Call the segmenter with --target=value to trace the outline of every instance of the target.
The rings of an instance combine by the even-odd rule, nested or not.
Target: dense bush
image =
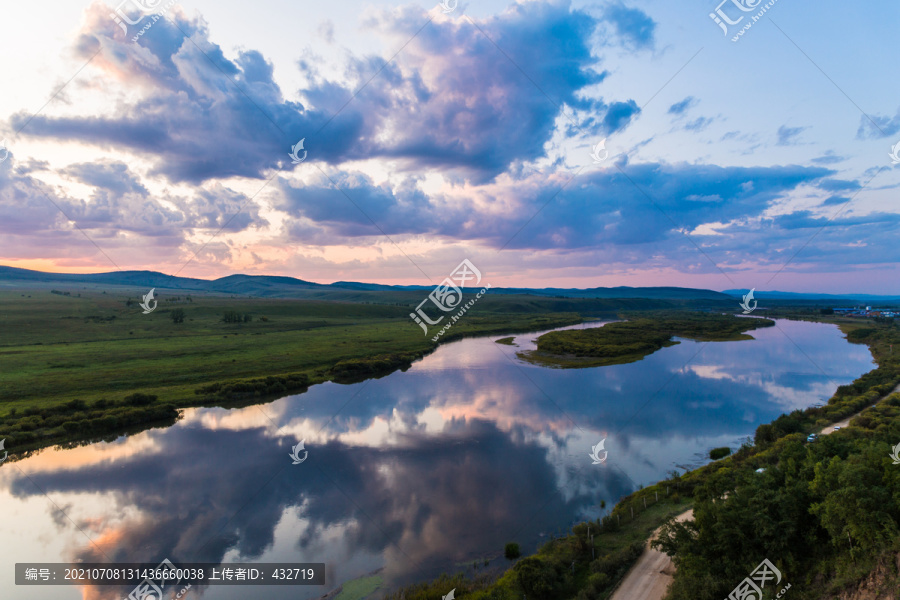
[[[341,383],[349,383],[361,381],[368,378],[386,375],[398,369],[407,369],[417,356],[408,354],[388,354],[369,358],[343,360],[337,363],[331,370],[334,381]]]
[[[232,401],[248,399],[278,394],[283,394],[305,390],[309,385],[309,377],[301,372],[284,376],[277,376],[209,385],[195,390],[196,394],[206,396],[205,401]]]
[[[705,340],[730,339],[747,330],[762,327],[772,326],[775,322],[765,319],[751,319],[739,318],[733,315],[684,313],[663,313],[651,318],[636,318],[628,321],[613,323],[597,328],[556,331],[538,337],[537,349],[540,353],[563,356],[589,357],[603,359],[647,355],[674,343],[671,339],[675,336]]]
[[[725,457],[731,454],[731,449],[728,447],[718,447],[720,448],[715,448],[710,451],[709,456],[711,460],[717,460]]]
[[[0,424],[0,439],[6,439],[6,449],[12,449],[38,442],[45,444],[51,440],[76,436],[95,435],[114,432],[122,428],[156,422],[173,421],[179,414],[171,404],[155,404],[157,396],[137,393],[126,397],[120,404],[101,399],[90,406],[80,400],[74,400],[52,407],[26,409],[21,416],[12,410]]]
[[[537,557],[528,557],[518,562],[514,567],[516,581],[527,597],[531,597],[537,600],[551,600],[560,595],[561,588],[560,573],[558,567],[549,562]]]
[[[157,400],[157,396],[140,393],[134,393],[124,398],[125,403],[134,406],[146,406],[152,404]]]
[[[517,543],[510,542],[505,545],[504,552],[504,557],[510,560],[513,560],[521,556],[520,548]]]
[[[252,321],[252,315],[249,313],[240,313],[236,311],[225,311],[223,315],[222,321],[226,323],[248,323]]]

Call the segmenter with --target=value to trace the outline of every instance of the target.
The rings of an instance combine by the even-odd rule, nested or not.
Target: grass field
[[[29,446],[115,430],[112,421],[100,422],[110,406],[135,393],[158,397],[151,404],[179,407],[210,402],[210,396],[195,393],[201,387],[257,378],[299,375],[311,384],[328,380],[346,381],[384,374],[407,365],[437,347],[409,317],[411,306],[402,302],[349,302],[161,294],[157,310],[145,315],[137,304],[140,296],[120,290],[72,289],[65,295],[46,289],[0,290],[0,439],[9,434],[6,448],[14,450],[24,442]],[[522,308],[518,299],[507,302],[512,312],[495,312],[476,306],[441,339],[445,342],[465,336],[545,329],[580,322],[578,313],[539,312],[541,302]],[[127,424],[135,425],[135,411],[149,410],[140,399],[127,405],[131,413]],[[68,433],[63,430],[61,418],[46,420],[55,411],[63,411],[70,423]],[[228,311],[241,315],[240,323],[223,323],[223,315]],[[176,309],[184,310],[184,322],[174,323],[171,315]],[[422,293],[407,292],[412,307],[420,302]],[[92,419],[91,426],[79,427],[73,423]]]
[[[774,326],[775,322],[767,319],[755,319],[742,318],[729,314],[688,312],[653,311],[637,314],[625,314],[627,321],[611,323],[599,328],[565,330],[546,333],[538,338],[536,350],[518,353],[518,357],[533,363],[551,367],[574,368],[594,367],[628,363],[638,361],[662,348],[680,343],[672,338],[679,337],[702,341],[732,341],[753,339],[745,331],[762,327]]]
[[[342,586],[341,592],[336,596],[334,600],[361,600],[371,595],[380,588],[383,582],[383,578],[379,575],[373,575],[364,577],[346,582]]]
[[[18,287],[0,281],[0,438],[13,453],[64,441],[88,440],[152,423],[172,421],[180,407],[196,405],[233,405],[267,401],[324,381],[347,383],[384,375],[407,366],[437,348],[431,338],[436,328],[427,335],[408,316],[426,295],[420,290],[401,290],[330,293],[353,301],[312,297],[286,299],[197,294],[174,290],[157,290],[158,308],[145,315],[138,304],[146,290],[121,286],[37,284]],[[687,308],[708,302],[631,299],[581,299],[487,294],[441,338],[441,344],[468,336],[538,331],[578,323],[589,317],[615,317],[616,311]],[[183,312],[181,323],[172,317]]]

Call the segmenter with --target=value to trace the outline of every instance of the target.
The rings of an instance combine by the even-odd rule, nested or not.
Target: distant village
[[[833,308],[834,314],[838,314],[853,317],[884,317],[889,318],[900,317],[900,313],[887,309],[874,309],[871,306],[848,308]]]

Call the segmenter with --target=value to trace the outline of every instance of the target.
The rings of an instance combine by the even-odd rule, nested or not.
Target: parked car
[[[811,433],[807,438],[807,442],[813,442],[817,441],[818,437],[818,435],[814,433]]]

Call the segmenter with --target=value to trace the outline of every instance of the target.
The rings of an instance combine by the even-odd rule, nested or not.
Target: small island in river
[[[536,350],[519,352],[518,356],[526,361],[550,367],[571,368],[592,367],[626,363],[638,361],[664,347],[680,343],[671,338],[679,337],[700,341],[733,341],[753,339],[746,331],[762,327],[775,326],[774,320],[758,318],[746,318],[728,314],[685,312],[665,312],[614,323],[592,329],[574,329],[551,332],[538,337]]]

